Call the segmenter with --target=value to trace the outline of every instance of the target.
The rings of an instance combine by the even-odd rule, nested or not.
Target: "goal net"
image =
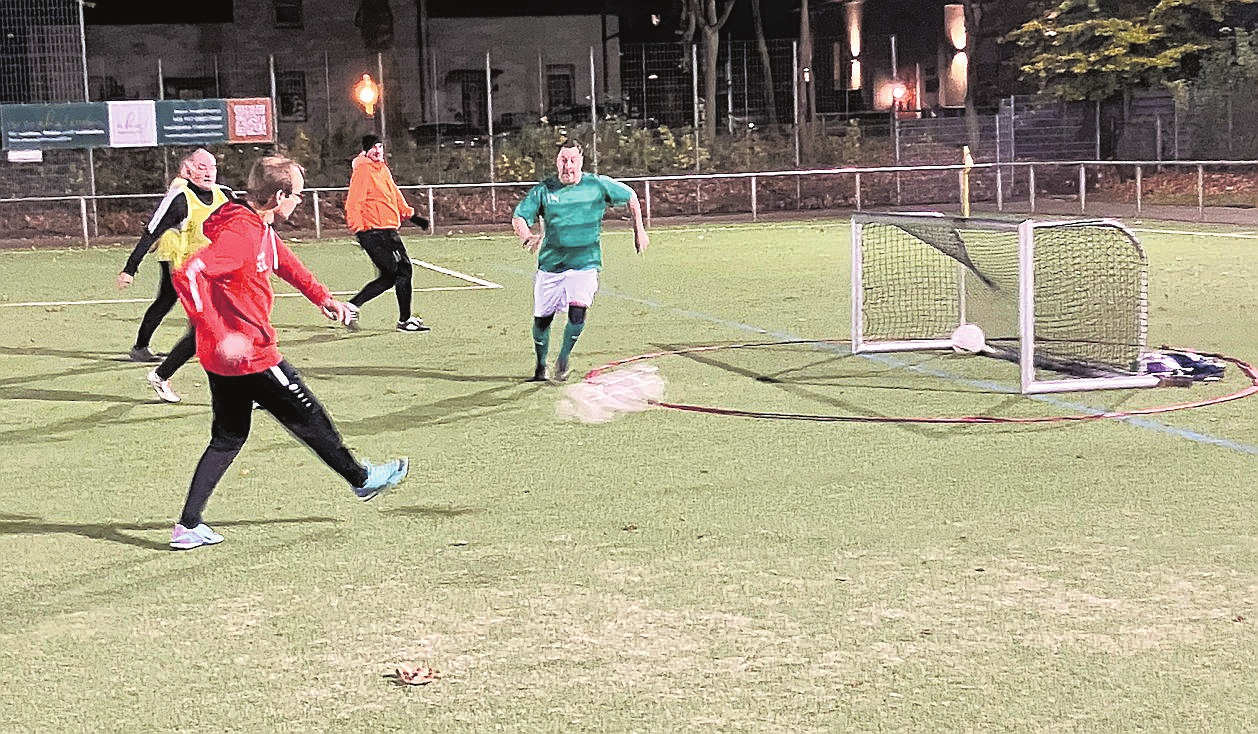
[[[1147,333],[1147,264],[1138,239],[1117,220],[1011,222],[930,214],[868,214],[852,217],[852,346],[854,352],[956,349],[1007,359],[1019,364],[1021,391],[1031,393],[1154,386],[1158,378],[1136,373]]]

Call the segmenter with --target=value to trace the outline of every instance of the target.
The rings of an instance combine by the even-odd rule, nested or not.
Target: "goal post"
[[[1039,220],[1011,221],[950,216],[937,213],[859,213],[851,219],[852,281],[852,349],[854,353],[929,350],[970,351],[1018,363],[1021,392],[1038,393],[1145,387],[1161,384],[1157,376],[1138,373],[1139,358],[1145,347],[1147,331],[1147,262],[1138,238],[1120,222],[1110,219],[1053,221]]]

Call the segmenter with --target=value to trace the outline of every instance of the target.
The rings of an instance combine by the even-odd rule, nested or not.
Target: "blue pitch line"
[[[806,338],[789,333],[773,331],[691,310],[672,307],[658,302],[626,295],[607,289],[600,289],[600,293],[633,303],[669,311],[676,314],[733,328],[771,336],[784,341],[800,341]],[[1190,430],[1173,427],[1144,417],[1132,416],[1118,419],[1135,426],[1175,437],[1228,449],[1251,455],[1258,455],[1258,446],[1251,445]],[[966,379],[947,372],[909,364],[885,355],[875,354],[865,355],[857,355],[890,366],[901,367],[966,385],[990,391],[1014,394],[1007,385],[985,381]],[[1106,412],[1101,410],[1044,395],[1026,396],[1053,406],[1078,412],[1096,414]],[[839,353],[850,354],[850,349],[844,346],[822,342],[818,342],[822,347]]]

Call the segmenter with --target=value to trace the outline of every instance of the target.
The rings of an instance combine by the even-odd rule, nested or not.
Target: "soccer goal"
[[[1139,241],[1122,223],[1107,219],[1070,221],[1008,221],[956,217],[933,213],[855,214],[851,222],[852,272],[852,348],[854,353],[947,349],[992,356],[1018,363],[1023,394],[1156,386],[1158,377],[1137,372],[1147,333],[1147,262]]]

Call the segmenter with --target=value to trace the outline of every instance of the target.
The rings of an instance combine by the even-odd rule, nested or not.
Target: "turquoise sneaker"
[[[367,479],[363,486],[352,488],[358,498],[364,501],[369,501],[399,483],[406,477],[409,467],[409,458],[403,457],[385,463],[381,465],[373,465],[369,462],[364,462],[368,472]]]

